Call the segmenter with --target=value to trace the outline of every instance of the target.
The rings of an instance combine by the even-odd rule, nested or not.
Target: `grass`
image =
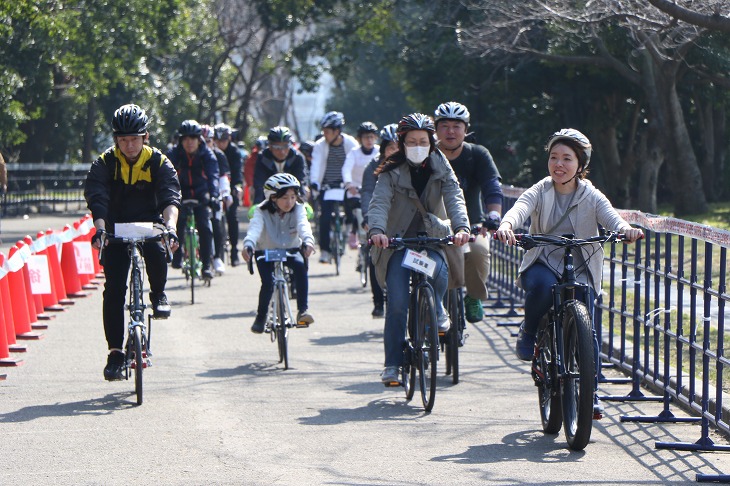
[[[719,229],[730,230],[730,202],[723,202],[719,203],[709,203],[710,210],[706,213],[691,215],[687,215],[677,218],[710,226]],[[669,217],[676,217],[669,206],[660,206],[659,211],[659,215]]]

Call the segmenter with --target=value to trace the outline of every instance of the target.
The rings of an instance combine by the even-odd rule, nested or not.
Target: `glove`
[[[496,211],[490,211],[487,217],[484,221],[483,225],[489,230],[496,231],[499,227],[501,223],[501,218],[500,214]]]
[[[167,232],[167,237],[168,243],[171,247],[175,243],[179,244],[179,239],[176,233],[176,230],[168,227]]]
[[[97,245],[101,246],[101,241],[103,237],[107,232],[103,229],[97,229],[94,235],[91,240],[91,242],[92,246]]]

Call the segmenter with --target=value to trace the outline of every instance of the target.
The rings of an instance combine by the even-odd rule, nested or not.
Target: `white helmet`
[[[546,147],[546,151],[550,152],[554,144],[561,140],[571,140],[578,143],[578,144],[582,149],[586,157],[586,160],[583,169],[587,168],[590,162],[592,151],[592,146],[588,138],[579,131],[571,128],[562,129],[552,134],[549,138]]]
[[[289,188],[294,188],[298,194],[301,185],[297,178],[293,175],[288,173],[277,173],[268,178],[264,184],[263,188],[264,190],[264,196],[265,200],[269,200],[270,197],[278,192],[282,189]]]
[[[467,108],[458,102],[451,101],[449,102],[443,103],[438,106],[435,111],[434,118],[437,125],[438,121],[444,119],[458,120],[463,122],[468,126],[470,122],[470,114]]]

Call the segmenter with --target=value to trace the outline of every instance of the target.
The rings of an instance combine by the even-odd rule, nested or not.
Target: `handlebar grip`
[[[249,273],[252,275],[254,274],[253,265],[253,252],[249,249],[251,248],[246,248],[246,250],[249,256],[249,259],[247,263]]]

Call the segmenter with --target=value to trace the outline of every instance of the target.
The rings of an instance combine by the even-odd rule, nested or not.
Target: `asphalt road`
[[[360,287],[354,268],[354,251],[346,255],[343,275],[335,277],[333,267],[312,262],[310,273],[310,309],[317,322],[309,328],[290,332],[290,369],[285,372],[278,362],[276,347],[267,336],[250,333],[259,286],[258,275],[250,276],[242,265],[213,280],[212,287],[196,291],[196,305],[189,305],[190,292],[179,272],[171,271],[167,289],[174,311],[170,320],[154,322],[152,332],[153,366],[145,371],[145,403],[137,407],[131,381],[108,383],[101,377],[107,351],[101,323],[101,290],[94,291],[48,323],[42,340],[29,342],[23,366],[1,370],[8,378],[0,383],[0,485],[235,484],[455,485],[482,484],[641,485],[694,483],[696,474],[730,474],[730,456],[655,449],[655,442],[695,442],[700,436],[699,425],[657,425],[620,422],[620,415],[658,414],[660,404],[641,402],[607,402],[605,419],[595,422],[591,442],[583,453],[568,450],[562,434],[546,436],[541,429],[536,393],[527,364],[514,358],[511,328],[496,325],[504,318],[490,317],[468,328],[469,337],[461,352],[461,383],[453,386],[449,377],[440,377],[434,412],[425,414],[418,398],[407,404],[402,389],[386,389],[378,382],[383,360],[382,335],[383,320],[372,320],[370,293]],[[58,230],[77,215],[2,221],[3,249],[21,234],[51,227]],[[629,393],[626,385],[607,385],[601,392],[615,395]]]

